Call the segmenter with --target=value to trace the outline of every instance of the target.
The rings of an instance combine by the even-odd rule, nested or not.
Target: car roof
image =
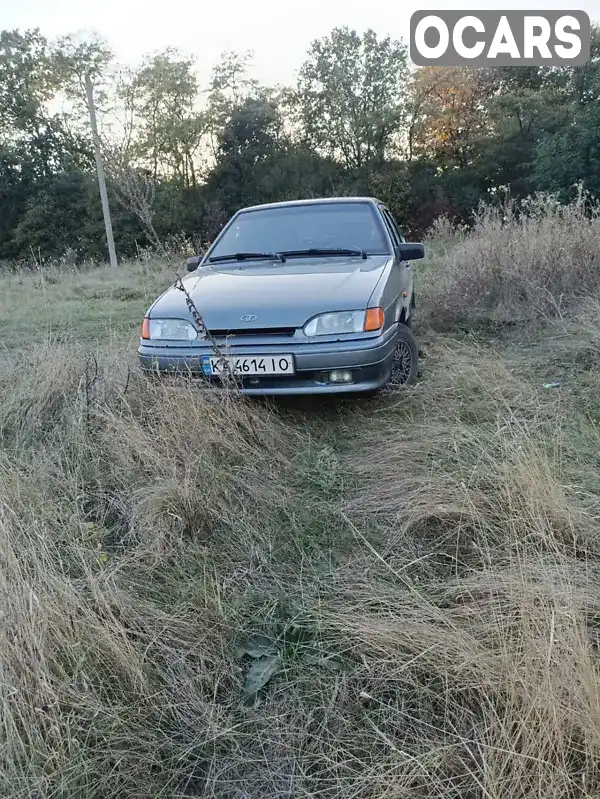
[[[367,203],[372,205],[383,204],[381,201],[374,197],[352,196],[343,196],[341,197],[330,197],[303,199],[283,201],[271,203],[260,204],[239,209],[237,213],[294,206],[301,206],[321,204]]]

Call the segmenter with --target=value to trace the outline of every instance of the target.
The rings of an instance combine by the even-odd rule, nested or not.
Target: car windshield
[[[271,253],[294,252],[306,250],[333,250],[337,249],[352,250],[369,254],[388,254],[390,250],[380,221],[372,205],[368,203],[352,202],[329,203],[285,206],[242,212],[226,230],[210,254],[209,260],[237,253]]]

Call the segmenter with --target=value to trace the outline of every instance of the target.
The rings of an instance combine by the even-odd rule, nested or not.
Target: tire
[[[409,306],[409,311],[408,320],[406,317],[406,311],[403,310],[400,320],[400,323],[411,329],[413,328],[413,323],[415,304],[415,296],[414,291],[411,295]]]
[[[409,323],[409,327],[414,330],[414,321],[416,305],[415,299],[415,295],[414,290],[411,296],[410,309]]]
[[[394,390],[404,386],[414,384],[418,376],[419,366],[419,358],[417,341],[414,335],[408,326],[400,323],[398,327],[397,335],[391,374],[385,386],[385,390]]]

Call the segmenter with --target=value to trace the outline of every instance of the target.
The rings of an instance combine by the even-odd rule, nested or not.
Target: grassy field
[[[0,382],[0,795],[18,799],[190,797],[368,799],[470,799],[596,797],[600,794],[600,332],[599,274],[600,226],[576,205],[564,212],[542,203],[527,222],[484,215],[469,238],[452,237],[440,225],[419,278],[418,335],[425,356],[418,385],[375,400],[272,403],[203,394],[189,387],[147,384],[132,368],[141,314],[157,292],[174,278],[174,264],[139,263],[121,267],[0,277],[2,365]]]
[[[24,349],[25,342],[46,343],[48,339],[80,342],[92,347],[121,349],[135,346],[143,313],[161,290],[174,281],[177,269],[184,274],[181,263],[146,260],[128,264],[117,272],[105,267],[80,269],[46,267],[2,276],[0,299],[0,316],[2,323],[0,345],[3,351]]]

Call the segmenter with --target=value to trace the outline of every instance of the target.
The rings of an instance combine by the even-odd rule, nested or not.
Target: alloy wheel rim
[[[396,346],[394,354],[390,384],[393,387],[405,385],[410,378],[412,367],[412,354],[411,349],[407,342],[403,341],[399,341]]]

